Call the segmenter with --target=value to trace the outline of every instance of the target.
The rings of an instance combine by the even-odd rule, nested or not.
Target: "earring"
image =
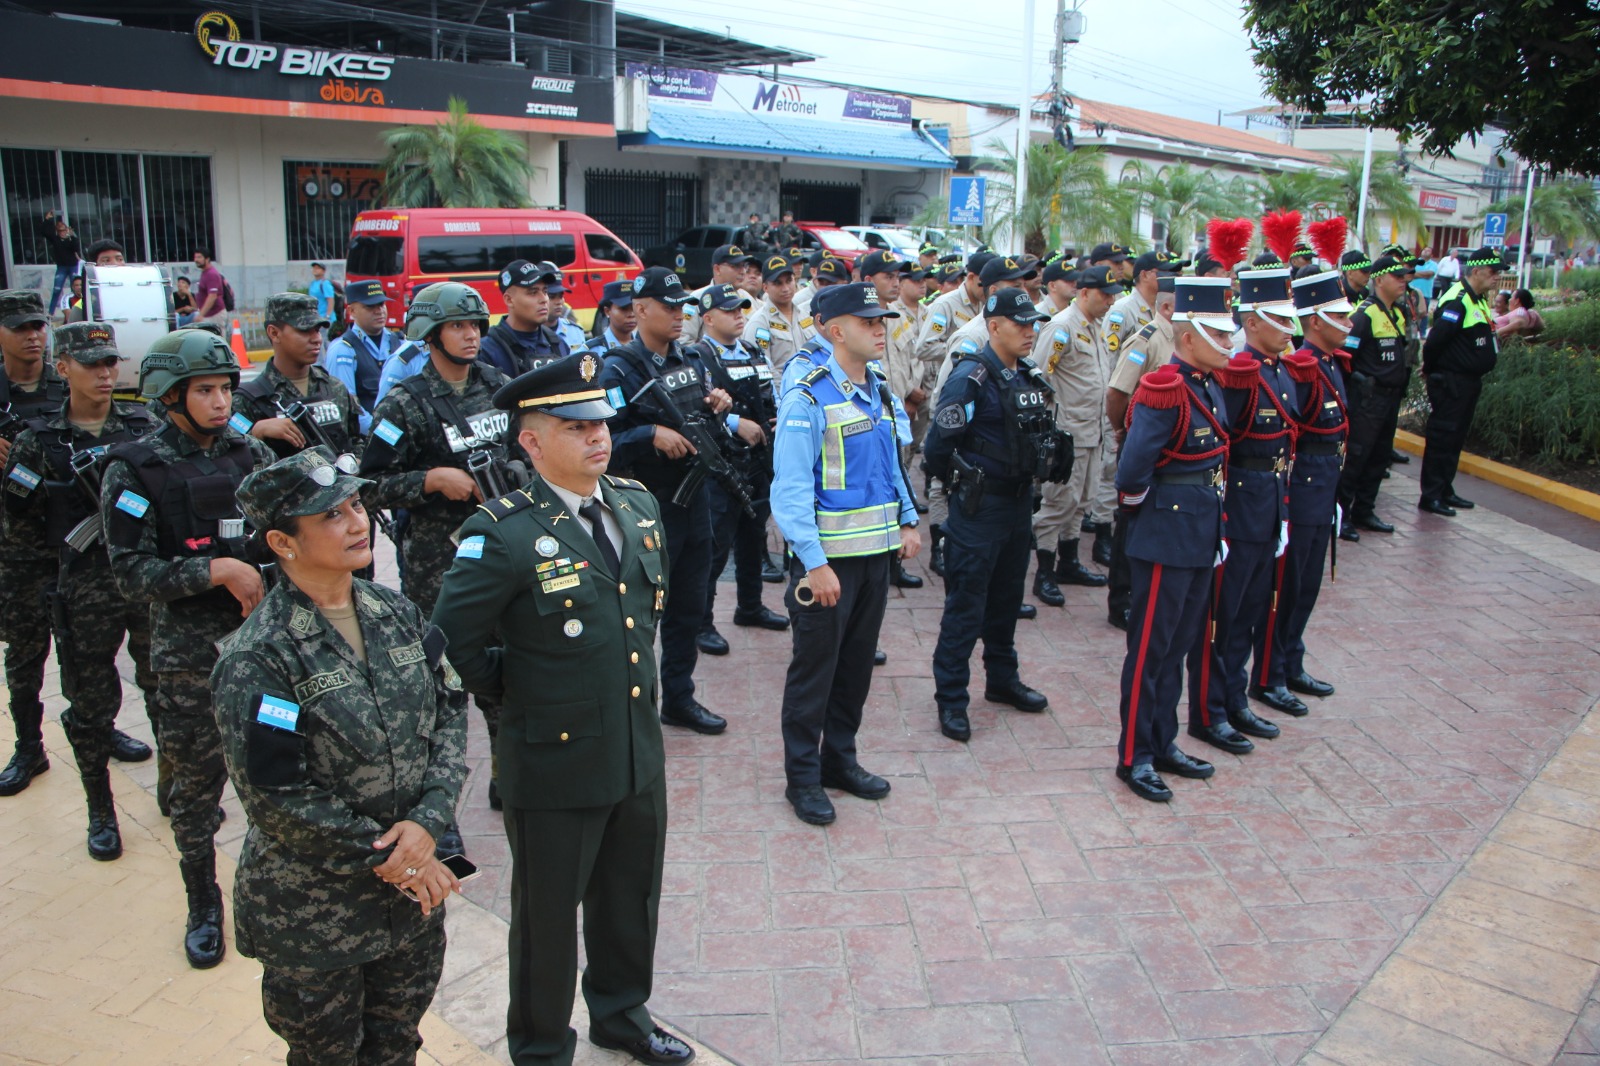
[[[296,558],[295,553],[291,552],[286,553],[286,558],[291,559]]]

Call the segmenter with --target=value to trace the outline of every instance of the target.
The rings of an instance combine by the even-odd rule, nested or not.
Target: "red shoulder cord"
[[[1291,444],[1298,422],[1279,400],[1275,392],[1262,373],[1258,371],[1257,378],[1245,408],[1244,427],[1233,439],[1275,440],[1284,437],[1291,437]],[[1255,416],[1259,408],[1259,398],[1264,391],[1278,413],[1283,427],[1274,433],[1254,432]]]
[[[1348,415],[1344,401],[1339,396],[1337,390],[1331,388],[1326,373],[1321,369],[1319,357],[1316,371],[1315,384],[1306,409],[1310,411],[1309,419],[1314,420],[1320,411],[1324,396],[1331,392],[1340,412],[1341,420],[1338,425],[1329,427],[1318,427],[1307,421],[1300,421],[1299,431],[1319,436],[1331,436],[1346,430],[1349,424]]]
[[[1203,460],[1227,453],[1229,446],[1229,437],[1226,429],[1216,416],[1194,391],[1185,384],[1185,390],[1191,402],[1178,406],[1179,413],[1174,435],[1169,440],[1169,446],[1163,448],[1157,463],[1158,467],[1174,460],[1190,462]],[[1213,428],[1219,442],[1216,447],[1203,452],[1185,453],[1171,446],[1170,441],[1176,441],[1179,447],[1187,436],[1191,423],[1191,410],[1199,410]]]

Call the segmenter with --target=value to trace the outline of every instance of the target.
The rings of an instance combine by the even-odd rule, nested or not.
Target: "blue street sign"
[[[1484,229],[1485,237],[1497,237],[1504,238],[1507,231],[1508,215],[1504,213],[1491,213],[1486,215]]]
[[[1496,248],[1504,247],[1506,239],[1502,236],[1486,235],[1484,239],[1485,246]]]
[[[951,177],[950,182],[950,203],[948,219],[951,225],[964,226],[980,226],[984,224],[986,181],[985,177]]]

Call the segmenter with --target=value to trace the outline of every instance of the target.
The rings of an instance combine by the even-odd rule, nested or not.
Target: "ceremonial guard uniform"
[[[646,1004],[651,991],[667,814],[654,644],[669,586],[667,552],[677,545],[663,535],[661,508],[644,484],[591,471],[589,485],[560,486],[536,456],[537,477],[525,488],[483,505],[462,527],[456,561],[445,579],[434,620],[449,639],[449,658],[470,690],[503,700],[504,726],[496,742],[512,863],[508,1053],[518,1066],[570,1066],[577,1040],[570,1024],[577,965],[577,908],[582,904],[587,963],[582,986],[589,1013],[591,1042],[656,1062],[688,1062],[694,1051],[653,1025]],[[599,423],[616,415],[589,356],[547,365],[508,384],[495,398],[508,411],[540,410],[559,420]]]
[[[1494,332],[1491,303],[1496,272],[1506,269],[1496,249],[1485,247],[1466,255],[1463,265],[1466,275],[1452,284],[1438,302],[1423,349],[1423,370],[1430,406],[1422,464],[1420,509],[1447,517],[1474,505],[1455,493],[1454,480],[1482,388],[1483,377],[1495,368],[1498,358],[1498,342]],[[1492,272],[1474,279],[1473,272],[1487,267]]]
[[[1406,390],[1409,373],[1406,356],[1408,323],[1405,307],[1404,263],[1384,255],[1372,264],[1371,295],[1351,314],[1352,330],[1344,345],[1352,362],[1347,380],[1350,408],[1349,446],[1338,492],[1346,524],[1373,532],[1392,533],[1395,527],[1376,518],[1375,508],[1382,482],[1389,469],[1400,407]],[[1381,291],[1398,289],[1387,306],[1380,297]]]
[[[358,451],[362,436],[359,405],[345,386],[322,367],[314,364],[307,367],[304,393],[282,370],[275,356],[269,358],[257,376],[234,391],[234,429],[249,436],[255,422],[286,417],[296,422],[307,442],[299,449],[280,437],[261,438],[279,459],[323,442],[337,454]],[[316,313],[316,300],[300,293],[283,293],[269,297],[264,318],[267,325],[287,325],[303,331],[314,331],[329,324]],[[315,425],[315,434],[307,431],[306,422]]]
[[[1129,509],[1126,549],[1133,578],[1132,612],[1122,673],[1117,774],[1138,796],[1158,802],[1172,798],[1159,773],[1198,778],[1210,777],[1214,767],[1184,754],[1177,746],[1176,705],[1181,692],[1184,658],[1201,633],[1215,568],[1223,557],[1223,481],[1228,446],[1222,392],[1197,355],[1187,362],[1181,346],[1177,360],[1140,381],[1128,411],[1127,434],[1120,453],[1117,480],[1120,506]],[[1228,279],[1182,278],[1176,280],[1177,309],[1173,320],[1192,323],[1194,352],[1215,349],[1219,366],[1228,353],[1209,331],[1232,333]]]
[[[958,357],[939,398],[925,450],[927,470],[946,484],[952,503],[944,533],[946,548],[946,597],[933,664],[936,702],[942,733],[960,742],[970,739],[969,705],[970,655],[980,635],[984,643],[985,699],[1037,713],[1049,706],[1046,698],[1020,681],[1014,633],[1026,578],[1036,480],[1064,481],[1073,462],[1072,440],[1056,426],[1054,393],[1042,370],[1022,354],[1031,347],[1032,333],[1046,317],[1035,310],[1023,289],[1006,289],[988,296],[985,319],[1004,318],[1028,328],[1018,337],[1017,350],[1002,357],[988,340],[976,354]]]
[[[323,366],[355,398],[359,407],[360,433],[364,436],[370,431],[373,411],[385,390],[381,388],[384,369],[391,358],[397,355],[407,359],[422,353],[419,346],[407,340],[401,332],[379,325],[375,334],[369,334],[357,324],[353,324],[328,346],[323,357]],[[382,307],[388,303],[380,280],[373,279],[346,283],[345,300],[351,306]]]

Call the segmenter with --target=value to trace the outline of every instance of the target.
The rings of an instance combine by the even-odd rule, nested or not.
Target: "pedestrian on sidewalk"
[[[239,630],[226,640],[210,681],[228,770],[249,820],[234,887],[235,932],[240,953],[262,962],[262,1008],[269,1027],[289,1044],[289,1064],[412,1063],[422,1042],[418,1028],[440,980],[446,944],[443,903],[460,882],[435,855],[435,841],[452,822],[465,777],[466,716],[459,681],[443,658],[445,638],[401,593],[352,576],[371,563],[371,528],[360,498],[355,458],[316,445],[251,474],[238,486],[237,499],[255,531],[250,548],[259,560],[276,562],[282,576]]]

